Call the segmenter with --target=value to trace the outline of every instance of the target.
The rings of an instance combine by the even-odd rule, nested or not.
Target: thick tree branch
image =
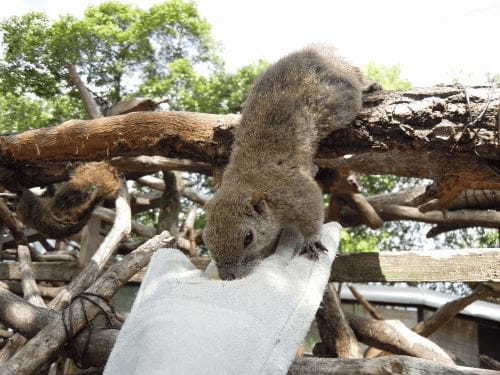
[[[216,132],[237,125],[240,116],[234,115],[219,115],[183,112],[133,112],[133,113],[90,120],[71,120],[54,127],[28,131],[14,135],[0,136],[0,160],[15,162],[30,161],[34,163],[38,162],[78,160],[100,160],[118,156],[159,155],[190,159],[196,161],[212,161],[227,157],[231,144],[217,143]]]
[[[391,174],[427,178],[438,178],[448,175],[460,176],[470,188],[499,188],[498,172],[500,155],[495,133],[497,100],[493,101],[480,121],[465,132],[473,131],[470,136],[461,137],[459,145],[456,140],[467,120],[465,99],[461,89],[454,87],[437,87],[426,90],[414,90],[403,92],[380,92],[366,97],[364,109],[351,129],[334,132],[322,142],[317,156],[319,165],[326,168],[342,167],[366,174]],[[182,112],[136,112],[128,114],[86,121],[72,120],[55,127],[24,132],[19,134],[0,137],[0,160],[7,166],[18,166],[27,161],[33,163],[73,160],[100,160],[118,156],[157,155],[207,162],[214,166],[224,163],[228,157],[232,140],[232,129],[238,125],[239,115],[216,115]],[[479,113],[487,100],[488,88],[471,91],[471,108],[474,113]]]

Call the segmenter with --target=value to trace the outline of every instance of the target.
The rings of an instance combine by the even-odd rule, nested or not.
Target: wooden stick
[[[34,274],[31,267],[31,260],[30,251],[28,247],[24,245],[18,245],[18,256],[19,260],[22,279],[22,288],[25,299],[30,303],[36,306],[43,307],[47,307],[42,297],[39,289],[36,283]]]
[[[204,206],[209,199],[209,197],[201,193],[195,191],[185,186],[183,182],[180,187],[178,185],[178,189],[181,195],[199,205]],[[159,178],[152,176],[144,176],[137,179],[137,182],[142,185],[147,186],[159,191],[165,191],[165,184],[163,180]]]
[[[10,230],[17,244],[27,244],[27,240],[25,235],[24,235],[22,223],[15,217],[2,199],[0,199],[0,218],[3,222]]]
[[[479,285],[472,293],[467,296],[451,301],[442,306],[437,310],[428,318],[420,322],[416,326],[412,327],[414,331],[424,337],[428,337],[456,316],[459,312],[472,303],[480,299],[491,296],[498,296],[500,293],[482,285]]]
[[[408,355],[431,360],[450,365],[454,363],[452,359],[436,344],[412,331],[401,322],[396,320],[379,320],[363,318],[352,314],[346,314],[346,317],[356,336],[360,341],[368,345],[376,347],[392,353]]]
[[[65,287],[61,291],[50,303],[49,307],[56,310],[60,310],[68,305],[71,299],[89,287],[95,280],[103,268],[118,246],[121,240],[129,235],[131,230],[131,212],[129,202],[129,196],[125,186],[123,184],[115,201],[116,212],[115,221],[112,228],[87,265],[78,276],[73,279],[70,284]]]
[[[322,305],[317,311],[316,318],[320,335],[322,341],[332,353],[336,353],[339,358],[362,358],[362,356],[357,339],[347,321],[341,306],[339,297],[332,284],[328,284],[325,290]]]
[[[356,299],[374,319],[381,320],[383,320],[383,318],[380,314],[370,302],[364,298],[364,296],[360,294],[354,286],[349,286],[349,288],[351,292]]]
[[[192,161],[187,159],[179,159],[169,158],[157,155],[151,156],[141,155],[143,156],[131,157],[117,157],[112,159],[110,163],[112,165],[122,172],[127,172],[152,173],[165,170],[177,170],[202,173],[210,175],[211,173],[212,167],[210,163]]]
[[[35,280],[33,272],[31,268],[31,260],[30,251],[28,247],[24,245],[18,245],[18,255],[22,279],[22,288],[25,299],[31,304],[45,309],[46,305],[41,295]],[[27,340],[23,336],[16,332],[9,340],[8,343],[4,346],[0,352],[0,363],[4,362],[13,356],[15,352],[25,344]]]
[[[137,222],[133,220],[131,222],[131,230],[135,233],[145,238],[151,238],[156,234],[156,230],[153,228]],[[97,207],[91,215],[102,220],[109,223],[113,223],[116,219],[116,215],[114,211],[110,209],[103,207]]]

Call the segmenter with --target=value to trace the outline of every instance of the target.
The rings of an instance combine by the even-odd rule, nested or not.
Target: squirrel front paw
[[[302,249],[299,254],[305,256],[309,259],[314,260],[318,260],[320,252],[324,252],[324,253],[328,252],[328,250],[320,241],[316,241],[312,242],[306,241],[303,248]]]

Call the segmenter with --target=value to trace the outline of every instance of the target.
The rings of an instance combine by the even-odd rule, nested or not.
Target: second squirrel
[[[53,198],[38,197],[29,190],[25,190],[17,206],[17,213],[24,224],[34,228],[43,235],[53,239],[64,239],[79,232],[85,225],[89,219],[95,207],[105,199],[115,198],[121,185],[121,180],[114,168],[105,162],[90,162],[79,166],[73,172],[70,180],[60,186]]]
[[[365,83],[359,70],[335,56],[333,47],[309,47],[282,58],[259,77],[252,89],[245,103],[240,124],[237,130],[229,163],[223,175],[220,188],[206,206],[207,221],[204,231],[204,240],[218,266],[220,276],[224,279],[241,278],[248,274],[261,259],[272,254],[275,250],[281,229],[294,226],[303,235],[305,242],[302,252],[313,258],[324,248],[320,242],[320,229],[324,219],[324,208],[321,190],[314,179],[317,169],[313,161],[319,139],[338,129],[349,126],[361,108],[362,87]]]

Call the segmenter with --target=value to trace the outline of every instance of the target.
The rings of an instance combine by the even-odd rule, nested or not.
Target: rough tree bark
[[[378,92],[365,97],[365,106],[352,128],[335,132],[321,142],[316,161],[322,168],[335,168],[340,167],[367,174],[392,174],[402,176],[429,178],[439,178],[450,175],[458,175],[467,177],[468,184],[477,188],[498,188],[499,180],[497,170],[500,166],[500,156],[496,125],[496,108],[499,99],[493,100],[480,120],[471,127],[464,129],[468,113],[462,89],[455,87],[437,87],[403,92]],[[234,128],[238,125],[239,115],[217,115],[183,112],[136,112],[128,114],[91,120],[71,120],[54,127],[29,131],[14,135],[0,136],[0,164],[6,167],[17,167],[36,180],[37,174],[33,165],[44,162],[57,162],[83,160],[102,160],[117,156],[160,155],[167,157],[182,158],[197,162],[206,162],[214,166],[226,163],[229,154]],[[478,114],[488,99],[488,88],[479,88],[470,93],[472,114]],[[22,162],[30,162],[29,166],[23,166]],[[498,97],[498,88],[492,97]]]

